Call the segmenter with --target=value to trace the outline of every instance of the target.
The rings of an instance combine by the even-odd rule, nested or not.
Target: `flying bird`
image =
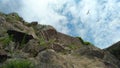
[[[86,14],[88,15],[90,13],[88,9],[88,12]]]

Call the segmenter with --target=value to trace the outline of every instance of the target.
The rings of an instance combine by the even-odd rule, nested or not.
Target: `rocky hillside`
[[[107,50],[102,50],[96,47],[90,43],[88,42],[86,42],[79,37],[73,37],[57,32],[55,28],[49,25],[42,25],[37,23],[39,22],[32,22],[30,23],[26,22],[20,17],[15,13],[6,14],[0,13],[0,68],[120,68],[120,62],[118,59],[120,58],[116,58],[116,54],[111,53],[111,50],[109,53],[109,49]]]
[[[117,58],[120,60],[120,41],[107,48],[105,50],[110,52],[112,54]]]

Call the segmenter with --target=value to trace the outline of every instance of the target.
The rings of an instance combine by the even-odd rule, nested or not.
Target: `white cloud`
[[[22,3],[23,1],[23,6],[25,7],[22,8],[22,12],[21,10],[20,13],[24,18],[24,19],[28,21],[32,21],[35,20],[40,22],[38,23],[52,25],[56,28],[58,28],[56,29],[67,34],[68,32],[66,25],[68,22],[67,23],[67,18],[64,16],[60,14],[55,11],[54,10],[54,9],[58,10],[62,8],[63,4],[66,3],[66,0],[65,1],[57,0],[58,1],[54,0],[43,0],[45,1],[41,0],[28,0],[30,1],[23,0]]]
[[[59,31],[64,33],[72,35],[81,36],[86,40],[90,41],[100,48],[104,48],[120,40],[120,36],[119,38],[120,32],[120,8],[120,1],[118,0],[80,0],[20,0],[19,3],[15,0],[9,1],[11,0],[1,0],[0,3],[0,11],[7,12],[17,12],[27,21],[39,21],[39,23],[43,24],[47,24],[52,25]],[[16,10],[15,4],[18,8]],[[9,6],[5,6],[8,4],[9,2]],[[8,8],[7,9],[7,10],[4,9]],[[69,25],[71,26],[68,26]]]

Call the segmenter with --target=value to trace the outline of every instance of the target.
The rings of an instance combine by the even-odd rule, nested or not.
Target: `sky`
[[[120,41],[120,0],[0,0],[0,12],[1,12],[7,13],[16,12],[28,22],[34,21],[38,21],[40,24],[44,24],[51,25],[57,29],[58,31],[75,37],[78,36],[82,37],[83,39],[92,43],[96,46],[100,48],[104,48],[108,47],[114,43],[115,43],[118,41]]]

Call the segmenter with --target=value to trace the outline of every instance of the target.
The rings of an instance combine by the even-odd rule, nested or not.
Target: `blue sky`
[[[0,0],[0,11],[5,13],[16,12],[21,16],[27,21],[29,22],[33,21],[37,21],[41,24],[45,24],[54,26],[58,31],[63,33],[68,34],[72,36],[80,36],[85,40],[92,42],[95,45],[100,48],[105,48],[120,40],[120,0]]]

